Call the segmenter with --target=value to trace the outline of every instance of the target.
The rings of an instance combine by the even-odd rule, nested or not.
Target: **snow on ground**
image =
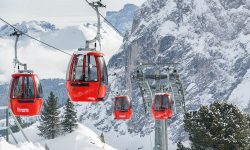
[[[2,139],[0,139],[0,150],[45,150],[43,147],[38,144],[28,143],[23,143],[18,145],[14,145],[10,144],[4,140]]]
[[[119,121],[114,119],[114,116],[110,116],[106,118],[105,118],[103,122],[103,128],[108,128],[110,127],[106,125],[111,125],[115,120],[118,124],[120,124],[115,127],[111,127],[111,128],[115,128],[107,132],[103,132],[104,133],[105,142],[113,147],[118,149],[121,150],[134,150],[138,149],[145,150],[152,150],[154,146],[155,133],[153,132],[142,137],[139,132],[138,134],[132,133],[132,134],[128,132],[128,127],[127,125],[128,121]],[[95,120],[94,120],[90,117],[88,118],[84,118],[87,119],[82,122],[83,125],[88,127],[93,131],[99,135],[102,133],[102,131],[96,127],[95,126]],[[91,111],[89,106],[91,105],[88,103],[77,103],[76,108],[78,116],[78,118],[87,111]],[[102,102],[100,102],[100,105],[94,109],[106,109],[110,107],[108,103]],[[168,149],[172,150],[176,149],[176,144],[171,141],[171,139],[169,139],[168,144]],[[104,118],[103,115],[105,115],[103,111],[99,112],[101,113],[98,113],[99,118]],[[168,131],[170,135],[170,128],[169,127]],[[101,126],[97,126],[100,127],[101,129]]]
[[[241,82],[242,83],[238,85],[231,94],[228,101],[230,103],[232,103],[236,105],[241,109],[247,108],[247,107],[250,102],[250,96],[249,92],[250,86],[250,71],[249,69]]]
[[[111,147],[110,146],[105,144],[100,141],[99,136],[98,136],[92,131],[88,128],[82,125],[79,125],[79,128],[73,133],[66,136],[62,136],[56,139],[47,141],[47,145],[53,150],[70,150],[68,149],[77,150],[96,149],[102,149],[111,150],[115,149]]]
[[[78,125],[78,129],[71,133],[66,135],[62,135],[54,139],[49,140],[45,140],[45,139],[37,135],[39,131],[37,127],[39,124],[38,122],[23,130],[26,133],[29,140],[36,145],[40,145],[44,147],[46,143],[50,150],[102,150],[100,149],[109,150],[115,150],[115,149],[108,145],[101,142],[98,135],[88,128],[80,124]],[[15,135],[20,143],[21,140],[21,143],[25,143],[25,140],[21,133],[16,133]],[[35,148],[31,150],[37,150]],[[25,150],[23,149],[17,149],[19,150]],[[20,144],[23,145],[28,145],[26,144]],[[3,143],[5,145],[6,145],[4,141]],[[2,150],[1,147],[0,150]],[[15,150],[17,150],[16,149],[12,149]]]
[[[120,150],[133,150],[137,149],[146,150],[153,150],[154,145],[155,133],[153,132],[143,137],[140,136],[140,134],[131,134],[127,132],[121,133],[122,132],[117,132],[113,130],[110,131],[106,133],[104,133],[106,143]],[[100,130],[97,130],[96,127],[93,126],[93,123],[89,122],[86,119],[84,125],[88,126],[89,127],[94,131],[97,133],[99,132],[100,134]],[[177,148],[175,142],[174,144],[170,138],[168,141],[168,147],[170,150],[174,150]],[[121,128],[125,131],[127,131],[127,126],[125,126],[126,121],[120,121],[120,123],[123,123],[118,127],[120,131],[121,129],[119,128]],[[169,131],[168,132],[170,135],[170,128],[168,129]],[[189,144],[184,144],[187,145]]]

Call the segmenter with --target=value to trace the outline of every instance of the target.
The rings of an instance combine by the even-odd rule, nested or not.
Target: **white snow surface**
[[[248,70],[240,84],[235,88],[229,98],[228,102],[229,102],[236,105],[241,109],[243,109],[247,108],[247,107],[250,102],[250,96],[249,92],[250,86],[250,70]]]
[[[16,133],[15,136],[18,140],[18,142],[21,142],[17,146],[6,143],[4,140],[0,141],[0,150],[44,150],[45,145],[47,145],[50,149],[51,150],[115,150],[115,149],[108,145],[104,143],[99,139],[99,135],[98,135],[88,128],[82,125],[83,124],[78,124],[78,128],[73,132],[69,134],[65,135],[62,135],[54,139],[48,140],[46,140],[38,135],[39,131],[37,127],[39,124],[38,122],[25,129],[24,130],[24,131],[31,142],[29,143],[25,142],[25,140],[21,133]],[[14,143],[14,140],[10,142]]]
[[[42,146],[38,144],[28,143],[28,142],[17,145],[14,145],[10,144],[4,140],[2,139],[0,139],[0,150],[45,150]]]

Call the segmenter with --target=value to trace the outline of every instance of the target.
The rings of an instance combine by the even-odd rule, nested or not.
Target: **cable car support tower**
[[[171,94],[171,98],[172,108],[174,110],[174,114],[184,113],[185,111],[185,104],[184,93],[181,80],[179,75],[176,69],[175,70],[176,63],[163,63],[159,64],[153,63],[150,63],[146,64],[141,64],[136,68],[136,72],[132,73],[132,79],[138,84],[142,98],[145,111],[146,114],[151,112],[153,97],[156,93],[163,93],[167,92]],[[154,150],[168,150],[168,139],[167,124],[167,120],[159,120],[161,121],[156,120],[155,123],[155,141]],[[145,71],[149,67],[153,67],[157,66],[162,66],[160,67],[165,69],[161,71],[164,73],[160,73],[160,69],[157,74],[155,73],[151,74]]]
[[[88,0],[84,0],[96,11],[97,17],[97,33],[95,37],[93,38],[95,39],[90,40],[86,40],[86,43],[84,51],[85,50],[96,51],[96,47],[96,42],[98,41],[100,48],[101,51],[101,30],[100,32],[101,28],[101,22],[100,17],[101,15],[99,11],[99,8],[106,8],[106,5],[102,4],[101,1],[101,0],[94,2],[89,2]],[[93,49],[90,48],[90,44],[91,44],[94,43],[94,46],[95,48]],[[79,50],[84,50],[80,48]]]

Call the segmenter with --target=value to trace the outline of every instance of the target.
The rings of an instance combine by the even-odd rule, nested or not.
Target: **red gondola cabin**
[[[10,96],[9,94],[10,99],[9,106],[14,114],[14,115],[19,116],[34,116],[39,114],[42,106],[43,100],[42,96],[43,92],[42,91],[42,87],[37,75],[36,75],[32,73],[18,73],[12,75],[12,79],[10,87]]]
[[[172,118],[173,114],[170,97],[170,94],[166,93],[159,93],[155,95],[152,107],[152,113],[155,120],[166,120]]]
[[[106,95],[108,80],[107,68],[103,57],[104,55],[103,53],[94,51],[78,51],[73,54],[73,55],[69,64],[67,76],[67,80],[66,84],[67,90],[68,95],[71,101],[78,102],[97,102],[102,100]]]
[[[132,114],[132,109],[129,97],[127,96],[116,96],[115,99],[114,105],[115,103],[114,110],[114,115],[116,120],[129,120],[131,118]]]

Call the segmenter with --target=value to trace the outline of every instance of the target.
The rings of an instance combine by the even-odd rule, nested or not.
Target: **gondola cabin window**
[[[97,68],[96,61],[94,56],[87,55],[83,55],[79,54],[81,55],[76,55],[75,58],[74,63],[75,61],[73,68],[72,75],[72,79],[75,81],[82,81],[84,82],[95,81],[93,82],[98,81]]]
[[[34,84],[31,76],[20,76],[13,79],[13,85],[12,98],[34,98]]]
[[[120,97],[122,98],[118,98],[116,102],[116,110],[124,111],[128,111],[129,107],[128,101],[127,101],[125,97]]]

